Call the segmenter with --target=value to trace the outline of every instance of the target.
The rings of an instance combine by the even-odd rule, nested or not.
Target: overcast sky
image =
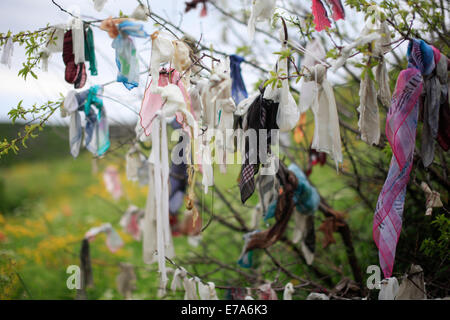
[[[15,107],[20,100],[24,100],[24,106],[30,106],[34,103],[41,103],[59,98],[59,93],[64,94],[74,86],[64,81],[64,66],[61,53],[53,54],[50,59],[48,72],[37,71],[38,81],[30,76],[25,81],[17,75],[25,58],[23,48],[15,45],[11,69],[0,64],[0,121],[8,121],[7,114],[11,107]],[[169,19],[198,40],[201,34],[203,44],[208,45],[213,44],[214,48],[230,54],[235,53],[236,45],[247,38],[246,27],[235,23],[230,29],[220,22],[222,15],[209,5],[207,18],[199,18],[200,8],[183,15],[185,0],[150,0],[151,10]],[[29,30],[36,30],[48,24],[67,23],[71,16],[59,10],[50,0],[1,0],[0,5],[0,30],[5,33],[10,29],[13,33]],[[112,39],[103,31],[97,28],[93,28],[98,70],[98,76],[93,77],[88,74],[88,80],[83,90],[87,89],[92,85],[108,82],[115,79],[117,75],[117,69],[114,59],[115,52],[111,47]],[[75,5],[79,7],[83,18],[89,19],[101,19],[111,16],[118,16],[119,10],[130,15],[137,5],[136,0],[108,0],[103,11],[98,12],[94,9],[92,0],[55,0],[58,4],[67,9]],[[137,112],[139,111],[147,75],[141,75],[139,87],[128,91],[120,82],[105,87],[105,96],[118,99]],[[137,115],[120,104],[105,98],[104,102],[111,120],[115,122],[136,122]],[[264,40],[264,35],[257,35],[255,42],[260,53],[259,60],[265,61],[264,67],[271,69],[277,57],[271,53],[278,50],[279,44],[268,45]],[[248,65],[242,65],[244,80],[250,92],[253,84],[261,75]],[[146,39],[135,39],[139,54],[144,61],[149,61],[151,52],[150,47],[151,43]],[[250,5],[250,0],[220,0],[221,6],[231,6],[235,9]],[[341,28],[358,21],[356,13],[347,14],[347,20],[337,22]],[[157,29],[151,20],[143,23],[147,32],[152,33]],[[53,123],[67,122],[67,119],[60,119],[59,113],[52,118]],[[309,5],[309,0],[305,0],[305,7]],[[228,43],[223,40],[225,33]],[[145,67],[141,63],[141,71]]]

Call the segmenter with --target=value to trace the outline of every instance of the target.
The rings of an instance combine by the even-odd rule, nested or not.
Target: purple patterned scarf
[[[402,220],[406,190],[410,172],[412,168],[418,116],[418,101],[423,89],[423,77],[431,72],[434,68],[433,50],[424,41],[411,40],[408,50],[408,69],[404,70],[399,74],[391,106],[387,115],[386,128],[386,135],[393,152],[389,170],[385,183],[379,196],[374,217],[373,232],[373,238],[379,250],[380,265],[386,278],[391,277],[395,258],[396,247],[402,227]]]

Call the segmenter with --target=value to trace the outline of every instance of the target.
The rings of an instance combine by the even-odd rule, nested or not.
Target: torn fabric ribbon
[[[294,288],[292,283],[290,282],[288,282],[285,286],[283,294],[283,300],[292,300],[292,295],[294,292]]]
[[[244,268],[251,268],[253,265],[253,250],[247,250],[247,246],[252,236],[260,232],[260,230],[254,230],[254,231],[247,233],[243,235],[244,241],[244,245],[240,256],[237,262],[239,266],[243,267]]]
[[[217,296],[215,288],[215,284],[212,282],[208,282],[205,284],[204,284],[201,282],[198,283],[198,287],[199,295],[201,300],[219,300]]]
[[[295,127],[297,122],[300,117],[300,111],[290,91],[290,87],[288,77],[288,58],[280,58],[277,63],[276,72],[278,77],[282,78],[281,83],[281,87],[269,85],[264,92],[264,99],[269,99],[279,103],[276,119],[279,130],[283,132],[289,132]],[[281,27],[279,34],[279,38],[282,43],[281,51],[287,50],[287,39],[288,41],[287,29]]]
[[[53,53],[59,52],[63,52],[64,35],[66,26],[64,24],[60,24],[50,28],[47,37],[45,41],[45,46],[40,53],[41,57],[42,65],[42,70],[46,72],[48,71],[48,60]]]
[[[297,213],[294,213],[294,219],[295,225],[292,237],[292,243],[300,243],[300,248],[307,264],[311,265],[314,259],[315,247],[315,237],[314,216],[302,214],[297,209]]]
[[[312,264],[314,258],[315,246],[314,214],[317,210],[320,202],[320,197],[317,191],[309,182],[306,176],[300,168],[296,164],[292,164],[287,168],[294,173],[298,181],[298,185],[294,192],[294,197],[293,197],[295,204],[297,213],[294,213],[295,226],[293,234],[293,242],[296,243],[301,242],[301,250],[308,265]]]
[[[221,134],[216,135],[217,146],[216,150],[218,159],[220,159],[220,169],[222,173],[226,173],[226,155],[227,151],[234,152],[234,146],[232,138],[233,134],[232,130],[234,126],[234,111],[236,110],[236,106],[231,96],[232,94],[232,81],[230,77],[230,58],[227,57],[225,60],[221,60],[219,64],[215,67],[214,72],[211,76],[209,89],[212,96],[213,109],[217,112],[215,119],[217,120],[217,128]],[[212,129],[214,127],[208,127],[208,129]]]
[[[70,90],[66,95],[63,103],[60,108],[62,118],[64,117],[70,116],[69,129],[69,142],[71,155],[75,158],[78,156],[82,141],[83,133],[81,122],[81,118],[79,112],[84,110],[84,103],[87,97],[89,91],[88,90],[78,93],[74,90]]]
[[[166,118],[171,118],[177,115],[181,115],[183,120],[182,120],[181,124],[185,126],[189,126],[194,129],[196,125],[193,115],[187,110],[187,103],[189,103],[189,96],[184,88],[179,84],[183,83],[180,81],[177,85],[170,83],[163,87],[159,86],[155,88],[154,92],[157,94],[160,94],[162,101],[164,101],[162,109],[156,111],[155,116],[162,116]]]
[[[158,228],[158,222],[161,228],[161,219],[157,220],[156,205],[156,200],[157,192],[155,192],[155,183],[154,164],[148,161],[149,165],[148,166],[149,183],[147,199],[144,218],[142,225],[143,241],[143,257],[144,263],[149,264],[159,261],[157,255],[159,239]],[[165,256],[169,258],[174,258],[174,249],[171,236],[170,238],[165,251]]]
[[[264,215],[264,220],[267,220],[268,212],[270,210],[269,208],[272,204],[274,201],[275,203],[278,196],[280,186],[275,174],[273,175],[259,175],[256,181],[257,183],[257,187],[259,194],[259,201],[262,211]]]
[[[244,58],[240,56],[232,54],[234,55],[230,55],[230,64],[232,84],[232,96],[236,105],[238,105],[240,102],[248,97],[248,94],[242,77],[241,70],[241,64],[244,60]]]
[[[379,250],[380,265],[386,279],[391,276],[394,264],[396,247],[401,230],[406,189],[413,162],[418,115],[418,102],[423,89],[423,77],[431,73],[434,68],[434,61],[432,49],[422,41],[411,40],[408,49],[408,69],[402,71],[399,75],[386,122],[386,136],[392,148],[393,153],[387,178],[379,196],[374,216],[373,235],[374,240]]]
[[[423,182],[421,184],[421,188],[424,192],[426,196],[426,215],[428,216],[432,214],[432,208],[440,207],[444,206],[440,198],[440,194],[436,191],[431,190],[427,183]]]
[[[250,229],[258,229],[258,227],[263,216],[263,212],[260,204],[259,203],[253,208],[250,226]]]
[[[288,166],[288,170],[294,173],[298,181],[298,185],[294,192],[294,201],[296,205],[296,209],[302,214],[307,215],[313,215],[318,208],[319,203],[320,199],[319,195],[317,191],[309,182],[307,178],[303,172],[296,164],[293,163]]]
[[[306,300],[330,300],[328,296],[326,294],[322,293],[312,292],[307,296]]]
[[[119,71],[117,78],[117,82],[122,82],[127,89],[131,90],[139,85],[139,62],[137,56],[136,48],[131,37],[139,37],[143,38],[149,36],[144,30],[142,25],[138,23],[126,20],[122,22],[117,26],[119,34],[113,41],[112,46],[116,51],[116,55],[115,58]]]
[[[215,69],[213,69],[209,79],[203,79],[198,82],[197,86],[201,97],[202,105],[202,114],[201,112],[202,125],[207,128],[215,128],[217,125],[217,112],[216,108],[215,103],[212,102],[214,94],[213,83],[214,80],[220,80],[214,74]],[[205,136],[204,141],[208,138],[205,134],[202,136]]]
[[[104,108],[98,112],[98,117],[100,118],[98,124],[98,145],[97,156],[101,156],[108,150],[110,146],[109,133],[109,125],[106,111]]]
[[[327,69],[322,64],[317,64],[312,68],[311,72],[305,75],[305,81],[315,81],[315,86],[313,96],[309,102],[303,106],[302,112],[304,112],[311,106],[315,119],[314,135],[311,147],[320,152],[325,152],[331,155],[335,162],[337,169],[339,164],[343,161],[342,155],[338,114],[333,89],[326,76],[327,74]]]
[[[112,165],[109,165],[105,170],[103,176],[105,186],[107,190],[112,196],[115,200],[118,200],[123,194],[122,185],[120,179],[119,173],[116,167]]]
[[[103,99],[100,97],[103,92],[103,86],[95,85],[90,88],[84,105],[84,109],[87,121],[85,131],[86,129],[86,146],[90,152],[97,156],[101,156],[110,148],[109,131],[109,126],[107,118],[106,110],[103,105]],[[97,114],[91,109],[92,104],[98,109]]]
[[[117,289],[120,294],[127,300],[131,300],[133,291],[136,290],[136,276],[133,265],[129,263],[124,263],[122,262],[119,264],[120,268],[120,272],[116,279]]]
[[[141,109],[139,114],[140,118],[140,124],[144,130],[145,135],[149,136],[152,131],[153,121],[156,117],[156,113],[163,107],[164,103],[160,93],[154,91],[159,87],[164,87],[170,84],[178,86],[182,93],[185,105],[191,106],[190,97],[184,86],[182,81],[180,81],[180,74],[174,69],[167,70],[162,68],[159,73],[159,77],[152,78],[152,81],[145,91],[141,106]],[[183,117],[181,112],[177,112],[176,115],[178,123],[183,123]],[[158,79],[158,86],[152,90],[154,79]]]
[[[412,264],[409,271],[402,277],[402,281],[399,287],[397,283],[397,289],[395,296],[395,300],[422,300],[427,299],[427,296],[424,277],[424,273],[422,267],[419,265]]]
[[[75,64],[84,63],[85,59],[85,44],[84,23],[81,19],[75,18],[71,20],[70,24],[72,32],[72,40],[74,59]]]
[[[146,21],[148,20],[148,16],[150,16],[150,8],[146,6],[145,6],[141,3],[136,7],[130,16],[132,18],[137,20]]]
[[[320,32],[326,28],[331,28],[331,23],[328,17],[328,15],[324,5],[321,0],[312,0],[312,12],[314,19],[315,29]],[[345,13],[344,8],[340,0],[327,0],[330,5],[331,5],[332,9],[332,18],[336,21],[341,19],[345,19]]]
[[[87,150],[96,156],[97,155],[98,145],[98,118],[94,111],[91,109],[88,115],[85,115],[85,127],[84,144]]]
[[[184,300],[198,300],[197,289],[197,282],[195,278],[191,278],[185,277],[183,280],[183,286],[185,291]]]
[[[93,33],[92,28],[88,27],[85,33],[85,42],[84,46],[85,50],[85,57],[86,61],[89,61],[89,67],[90,73],[92,76],[96,76],[98,74],[96,64],[97,66],[96,60],[94,42]]]
[[[312,0],[312,13],[314,17],[314,21],[316,31],[320,32],[326,28],[330,28],[331,27],[331,23],[329,19],[325,8],[323,4],[320,0]]]
[[[389,85],[389,80],[384,55],[390,48],[390,32],[387,26],[387,22],[381,20],[381,13],[377,6],[371,6],[374,13],[367,18],[366,24],[362,32],[362,36],[366,36],[374,33],[380,35],[375,40],[371,42],[372,56],[368,61],[370,65],[370,59],[377,59],[378,63],[376,67],[375,76],[374,80],[367,72],[361,77],[360,89],[359,93],[360,97],[360,104],[357,110],[360,114],[358,124],[361,134],[361,139],[370,145],[379,144],[380,134],[380,123],[377,95],[383,105],[389,107],[391,97]],[[378,93],[375,87],[375,80],[379,88]],[[375,19],[375,23],[371,22]]]
[[[247,288],[247,293],[245,297],[244,296],[244,300],[254,300],[254,298],[252,296],[251,288]]]
[[[375,79],[378,85],[377,95],[384,106],[390,107],[391,99],[391,95],[388,70],[387,72],[386,60],[384,56],[387,52],[391,50],[391,34],[386,21],[379,21],[379,32],[381,36],[380,40],[375,41],[374,48],[374,53],[379,61],[378,65],[376,67],[375,75]]]
[[[357,109],[360,114],[358,124],[361,134],[361,139],[370,145],[378,144],[380,137],[379,111],[378,106],[375,84],[371,77],[366,73],[361,81],[359,94],[360,98],[360,104]]]
[[[342,4],[341,0],[328,0],[332,7],[332,18],[336,21],[341,19],[345,19],[345,13],[344,8]]]
[[[320,63],[319,61],[325,59],[326,55],[325,49],[321,43],[320,39],[313,39],[306,45],[304,57],[301,62],[301,69],[311,70],[316,65]],[[316,83],[312,81],[307,81],[303,76],[300,81],[300,90],[299,107],[302,114],[304,114],[312,103],[317,90]]]
[[[332,71],[336,71],[346,63],[349,59],[351,55],[353,49],[379,39],[381,36],[379,33],[375,32],[374,33],[370,33],[366,35],[362,35],[355,40],[355,41],[348,45],[344,47],[341,51],[341,55],[336,61],[332,67],[331,69]]]
[[[443,99],[445,102],[448,89],[447,64],[447,58],[438,50],[435,47],[431,46],[433,54],[435,67],[433,71],[428,75],[424,77],[424,90],[425,96],[423,104],[423,123],[421,145],[420,153],[424,167],[430,166],[433,161],[435,152],[435,140],[438,136],[439,124],[444,119],[440,119],[440,109],[441,107],[445,108],[445,105],[441,106]]]
[[[84,105],[84,109],[86,114],[90,113],[91,106],[94,105],[101,113],[101,111],[103,107],[103,101],[99,95],[101,95],[103,91],[103,87],[98,85],[97,85],[90,87],[87,98]]]
[[[69,130],[69,137],[70,149],[71,155],[75,158],[78,156],[82,140],[82,131],[81,118],[79,112],[73,112],[71,115],[70,119]]]
[[[169,63],[172,59],[174,55],[175,51],[172,41],[164,37],[166,35],[156,30],[151,36],[152,42],[152,48],[150,66],[150,74],[152,78],[152,81],[149,87],[151,93],[159,85],[160,81],[160,65],[163,63]]]
[[[145,166],[146,158],[144,154],[139,150],[139,145],[135,143],[129,150],[126,155],[126,175],[128,180],[133,181],[138,181],[140,177],[140,170]],[[146,172],[146,175],[148,175],[148,172]]]
[[[251,12],[248,23],[248,33],[250,40],[253,40],[255,31],[255,26],[256,22],[266,20],[270,20],[272,16],[275,9],[276,0],[252,0],[252,5]]]
[[[191,111],[196,119],[200,119],[203,107],[201,98],[200,93],[198,86],[191,86],[188,91],[190,97],[191,105]]]
[[[144,215],[144,211],[133,205],[130,205],[126,211],[121,218],[120,222],[119,223],[122,228],[128,233],[133,236],[134,240],[140,241],[141,237],[141,232],[140,223],[141,217],[142,219]]]
[[[157,243],[156,243],[158,263],[158,268],[160,275],[160,281],[164,289],[168,281],[165,261],[166,257],[166,253],[172,245],[172,238],[169,223],[169,191],[168,187],[169,175],[169,168],[166,121],[165,116],[160,114],[161,109],[154,121],[152,129],[152,150],[148,161],[153,164],[153,174],[154,190],[157,190],[158,196],[154,195],[155,199],[156,215],[156,227]]]
[[[93,241],[97,235],[101,233],[105,233],[106,235],[106,244],[109,250],[114,253],[115,252],[121,248],[124,244],[123,240],[120,236],[115,230],[110,223],[105,223],[98,227],[94,227],[88,230],[85,235],[84,238],[90,241]]]
[[[8,68],[11,68],[12,55],[13,55],[14,48],[14,44],[12,38],[13,37],[8,37],[8,38],[4,45],[2,54],[0,62],[1,63],[8,66]]]
[[[130,37],[120,34],[113,40],[112,46],[116,51],[116,56],[115,60],[119,71],[117,78],[117,82],[122,82],[127,89],[130,90],[138,86],[139,84],[139,62],[136,55],[136,49],[134,45],[133,41]]]
[[[190,57],[190,49],[188,45],[184,41],[180,40],[174,40],[172,43],[174,48],[173,61],[173,65],[178,72],[182,75],[182,80],[185,88],[188,90],[190,86],[190,80],[192,64],[192,61]]]
[[[180,289],[183,283],[183,280],[186,276],[187,275],[187,271],[182,267],[177,267],[174,273],[174,274],[170,288],[174,293],[179,287]]]
[[[243,117],[245,117],[251,104],[255,101],[255,99],[259,97],[260,93],[257,92],[247,98],[243,100],[238,104],[236,108],[235,115],[242,118]],[[242,128],[242,123],[238,126]]]
[[[272,283],[267,283],[258,287],[259,295],[259,299],[262,300],[278,300],[277,296],[274,290],[272,289],[271,284]]]
[[[199,151],[201,155],[202,175],[202,184],[204,189],[204,193],[207,194],[208,193],[208,189],[209,187],[214,185],[214,174],[211,155],[211,150],[209,145],[209,141],[205,144],[201,144],[199,148]]]
[[[380,283],[381,288],[378,296],[378,300],[394,300],[397,294],[399,286],[398,281],[395,277],[391,277],[389,278],[383,279]]]
[[[189,12],[191,10],[196,9],[197,5],[201,3],[202,3],[202,9],[200,13],[200,17],[205,17],[207,14],[207,8],[206,3],[209,1],[207,0],[193,0],[189,2],[185,2],[185,13]]]
[[[108,0],[93,0],[94,4],[94,6],[95,10],[99,12],[102,11],[107,1]]]

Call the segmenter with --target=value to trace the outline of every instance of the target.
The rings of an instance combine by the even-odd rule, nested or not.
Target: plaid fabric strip
[[[245,203],[248,198],[254,193],[256,185],[255,184],[254,177],[258,172],[261,161],[261,158],[265,158],[268,155],[260,155],[259,147],[260,143],[259,130],[263,129],[269,131],[273,129],[278,129],[276,122],[276,116],[278,109],[278,104],[271,100],[263,99],[263,91],[260,96],[250,105],[247,115],[247,130],[252,129],[256,130],[257,139],[256,143],[248,141],[246,137],[245,145],[244,162],[241,171],[241,178],[239,183],[242,203]],[[270,151],[271,136],[268,131],[266,138],[267,147],[266,149],[268,153]],[[255,159],[250,155],[253,155],[256,154],[257,163],[250,163],[250,160]]]
[[[241,175],[241,179],[239,184],[241,196],[241,200],[244,204],[247,200],[253,193],[255,189],[255,183],[254,179],[255,171],[255,166],[256,165],[247,163],[249,162],[248,153],[246,153],[245,156],[245,161],[243,165],[242,164]]]
[[[391,106],[387,116],[386,135],[393,151],[389,172],[379,197],[376,208],[373,225],[373,238],[379,250],[380,265],[386,278],[391,277],[395,258],[396,247],[401,231],[406,188],[409,179],[409,175],[412,168],[418,115],[418,101],[423,88],[422,76],[419,70],[414,68],[403,70],[399,75]]]
[[[256,164],[250,164],[250,152],[254,152],[258,145],[251,144],[246,137],[245,146],[245,156],[244,163],[241,170],[240,190],[242,203],[245,203],[250,196],[254,193],[255,187],[254,175],[257,173],[256,168],[255,169]],[[249,128],[255,129],[258,127],[264,127],[265,122],[266,118],[266,110],[262,104],[263,100],[261,95],[259,98],[255,99],[255,101],[249,109]],[[258,123],[254,123],[255,117],[259,116]]]

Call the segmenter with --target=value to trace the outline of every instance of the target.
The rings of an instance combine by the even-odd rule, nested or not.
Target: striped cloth
[[[393,153],[387,178],[379,196],[374,217],[373,232],[373,238],[379,250],[380,265],[386,278],[391,277],[395,258],[396,247],[401,231],[406,188],[409,179],[409,175],[412,168],[419,107],[419,98],[423,90],[423,77],[431,73],[435,67],[432,48],[422,41],[411,40],[408,49],[408,68],[399,74],[391,106],[388,112],[386,124],[386,136],[392,148]]]

